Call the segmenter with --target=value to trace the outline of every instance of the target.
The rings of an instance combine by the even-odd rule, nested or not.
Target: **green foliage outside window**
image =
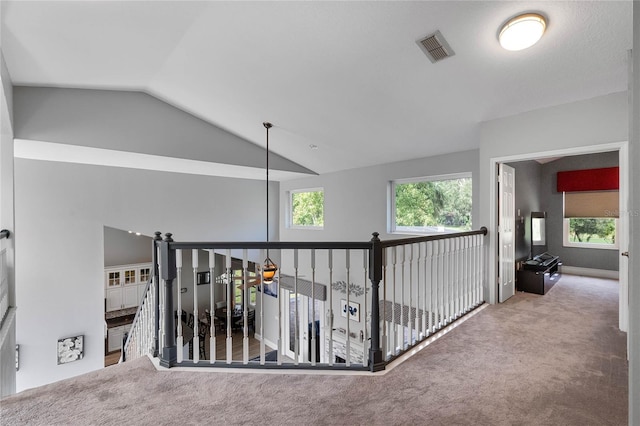
[[[396,228],[403,227],[421,228],[442,227],[449,231],[465,231],[471,229],[472,185],[471,177],[447,180],[414,182],[410,183],[396,183],[395,188]]]
[[[615,245],[616,224],[614,219],[609,218],[605,219],[593,218],[569,218],[569,242],[607,244]]]
[[[310,192],[294,192],[291,194],[292,214],[292,226],[307,226],[322,227],[324,222],[323,208],[324,208],[324,191],[312,191]]]
[[[242,284],[243,270],[233,270],[232,276],[237,279],[233,279],[233,287],[234,299],[235,305],[243,305],[244,296],[241,284]],[[252,306],[256,304],[257,291],[255,286],[251,286],[253,287],[249,287],[249,302]],[[248,271],[248,276],[251,278],[255,278],[257,274],[253,272]]]

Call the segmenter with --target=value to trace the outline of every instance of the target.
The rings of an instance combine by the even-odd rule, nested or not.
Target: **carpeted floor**
[[[144,358],[82,376],[27,391],[0,401],[0,423],[8,425],[97,425],[232,424],[303,425],[307,424],[390,425],[426,424],[435,425],[627,425],[627,390],[626,335],[617,329],[618,286],[616,281],[564,276],[546,296],[519,293],[504,304],[490,306],[388,373],[380,376],[277,375],[219,372],[204,373],[177,371],[159,372]]]

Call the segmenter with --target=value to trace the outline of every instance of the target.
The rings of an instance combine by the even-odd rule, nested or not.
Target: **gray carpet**
[[[242,424],[259,423],[272,425],[337,424],[520,425],[623,425],[627,423],[627,389],[626,336],[617,329],[618,286],[616,281],[564,276],[546,296],[519,293],[504,304],[490,306],[384,376],[325,376],[242,374],[231,373],[157,372],[148,359],[144,358],[75,378],[23,392],[0,401],[0,421],[7,425],[87,425]]]

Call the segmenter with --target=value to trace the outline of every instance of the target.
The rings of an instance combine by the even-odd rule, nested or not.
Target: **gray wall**
[[[130,152],[263,168],[265,163],[265,149],[243,139],[142,92],[34,87],[14,87],[15,138],[85,146]],[[276,154],[270,153],[270,168],[305,173],[309,170]]]
[[[151,262],[152,258],[152,238],[144,235],[138,235],[122,230],[105,226],[104,229],[104,267],[141,263]]]
[[[542,165],[541,198],[542,209],[547,212],[546,228],[548,253],[559,255],[564,265],[578,267],[618,271],[619,267],[619,250],[563,247],[563,194],[557,191],[557,171],[563,171],[618,166],[619,162],[618,152],[611,152],[584,155],[568,156],[546,164]]]
[[[531,212],[541,211],[540,195],[541,187],[541,178],[542,168],[541,164],[535,161],[524,161],[522,162],[509,163],[515,170],[515,196],[516,218],[516,228],[515,250],[516,260],[525,260],[531,256]]]

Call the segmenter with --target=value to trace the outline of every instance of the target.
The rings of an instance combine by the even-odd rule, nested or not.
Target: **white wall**
[[[635,47],[632,58],[633,72],[631,76],[632,106],[630,110],[630,165],[631,170],[630,219],[632,233],[630,237],[629,302],[629,330],[628,334],[629,360],[629,425],[640,425],[640,406],[638,402],[640,398],[640,262],[638,254],[640,254],[640,48],[640,6],[637,1],[633,3],[633,43]]]
[[[624,141],[628,141],[628,92],[621,92],[582,101],[546,108],[483,123],[480,128],[480,177],[479,181],[480,215],[480,223],[488,227],[491,247],[495,247],[495,225],[492,221],[490,211],[493,201],[493,188],[495,184],[495,172],[492,168],[496,158],[507,160],[534,158],[536,153],[562,152],[583,147],[591,147]],[[484,297],[493,304],[496,299],[496,285],[489,285]],[[490,263],[489,283],[496,283],[495,272],[495,265]]]
[[[0,94],[0,229],[6,229],[13,233],[10,238],[0,240],[0,251],[5,250],[6,260],[6,270],[0,273],[0,279],[6,274],[8,289],[8,301],[9,307],[15,307],[15,253],[14,248],[15,234],[14,219],[13,138],[12,115],[12,90],[11,79],[0,49],[0,77],[1,81]],[[15,393],[16,387],[15,360],[15,343],[16,339],[15,316],[15,309],[10,308],[0,330],[0,397]]]
[[[136,235],[134,229],[133,233],[123,230],[104,226],[104,267],[152,262],[152,237],[144,235]]]
[[[265,217],[263,208],[255,208],[264,204],[264,181],[243,180],[105,167],[16,159],[15,166],[16,204],[16,229],[20,236],[16,249],[18,324],[17,333],[21,351],[21,367],[17,378],[19,391],[102,368],[104,364],[104,341],[103,226],[136,230],[146,235],[153,235],[154,231],[173,232],[175,241],[264,241]],[[85,334],[85,359],[65,365],[56,365],[56,339],[78,334]],[[272,209],[278,204],[278,183],[271,183]],[[273,218],[271,226],[273,236],[277,236],[277,218]]]

